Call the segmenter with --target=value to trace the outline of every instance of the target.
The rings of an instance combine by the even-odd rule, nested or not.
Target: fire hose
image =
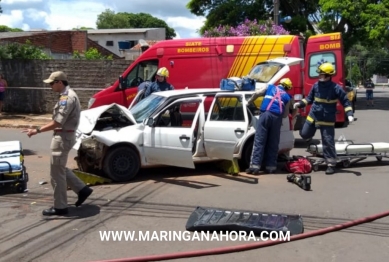
[[[224,247],[205,250],[199,250],[155,255],[134,257],[130,258],[114,259],[95,261],[96,262],[125,262],[156,261],[169,260],[185,258],[224,254],[238,252],[261,248],[281,244],[286,242],[281,240],[277,240],[275,241],[271,241],[257,242],[248,244]],[[290,237],[290,241],[289,242],[303,239],[321,235],[337,231],[344,229],[373,221],[384,217],[389,216],[389,211],[377,214],[367,217],[324,228],[296,235]]]

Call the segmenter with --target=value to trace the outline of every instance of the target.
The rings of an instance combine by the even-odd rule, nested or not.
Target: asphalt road
[[[326,176],[323,171],[312,173],[312,191],[306,192],[294,185],[286,182],[286,174],[252,176],[242,173],[238,176],[225,175],[211,164],[199,166],[197,170],[174,168],[162,168],[143,171],[136,181],[130,183],[95,186],[91,197],[80,209],[70,205],[70,216],[63,218],[44,218],[41,214],[42,209],[49,207],[52,202],[52,191],[50,185],[38,185],[41,180],[49,181],[48,169],[50,134],[41,134],[30,139],[19,130],[1,129],[1,140],[20,140],[26,152],[26,166],[30,175],[29,192],[24,194],[13,194],[4,189],[0,189],[0,261],[89,261],[186,251],[236,245],[249,242],[220,241],[200,242],[171,242],[163,241],[157,242],[101,241],[99,235],[100,230],[148,231],[184,231],[187,219],[196,206],[207,206],[227,209],[270,212],[302,215],[306,232],[375,214],[388,210],[389,186],[388,168],[389,159],[379,162],[371,158],[341,170],[333,176]],[[230,254],[179,260],[188,261],[266,261],[385,261],[389,254],[389,218],[383,218],[372,222],[333,233],[262,249]],[[374,108],[368,108],[364,105],[363,94],[359,95],[356,114],[357,120],[346,128],[336,129],[336,136],[344,135],[357,143],[388,142],[389,91],[377,89],[375,93],[377,103]],[[306,155],[304,143],[297,139],[293,154]],[[69,191],[69,205],[76,201],[75,193]],[[70,156],[68,167],[75,166]],[[315,138],[321,138],[318,131]]]

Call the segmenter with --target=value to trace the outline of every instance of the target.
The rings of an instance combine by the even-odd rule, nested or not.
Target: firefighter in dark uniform
[[[334,66],[330,63],[323,63],[318,67],[317,72],[319,75],[319,81],[314,84],[307,97],[301,101],[294,104],[294,108],[301,108],[312,104],[309,114],[303,127],[300,131],[300,136],[304,139],[309,140],[314,136],[318,127],[320,129],[323,146],[323,152],[327,165],[326,175],[335,173],[335,166],[337,162],[337,156],[335,146],[335,131],[336,113],[337,111],[336,106],[339,99],[344,108],[349,122],[354,121],[352,107],[347,95],[340,85],[338,85],[331,80],[333,75],[336,73]]]
[[[74,204],[79,207],[91,194],[93,190],[87,186],[69,169],[66,166],[69,152],[75,144],[75,132],[79,124],[81,108],[77,94],[68,85],[67,77],[62,71],[52,72],[49,78],[43,81],[50,85],[54,92],[58,92],[60,95],[59,100],[56,104],[53,110],[53,116],[51,122],[37,129],[30,129],[22,130],[30,137],[42,132],[53,131],[53,136],[51,142],[51,159],[50,170],[51,182],[54,192],[54,206],[43,211],[43,215],[65,215],[68,213],[67,190],[68,185],[78,196],[78,201]]]
[[[144,98],[148,97],[151,94],[155,92],[171,90],[174,90],[174,86],[167,82],[167,78],[169,77],[169,72],[167,68],[165,67],[161,67],[163,68],[159,68],[156,74],[156,81],[155,81],[150,84],[150,83],[145,86],[146,90],[145,91]]]
[[[280,80],[279,86],[270,85],[266,88],[258,90],[250,99],[248,102],[252,103],[257,97],[265,95],[260,108],[261,114],[259,118],[256,130],[250,166],[246,171],[247,174],[259,174],[261,169],[262,161],[264,160],[266,165],[265,168],[266,173],[275,173],[277,166],[277,162],[282,121],[283,117],[288,117],[289,113],[289,105],[291,97],[286,91],[292,89],[292,82],[288,77]]]

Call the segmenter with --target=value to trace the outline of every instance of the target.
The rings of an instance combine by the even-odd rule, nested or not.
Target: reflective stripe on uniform
[[[330,104],[337,103],[338,99],[330,100],[324,99],[317,97],[316,97],[313,99],[317,102],[321,103],[325,103]]]
[[[347,107],[345,108],[345,112],[352,111],[352,107],[348,106],[350,107]]]
[[[330,126],[334,126],[335,124],[335,122],[318,121],[316,121],[316,123],[314,120],[311,116],[307,116],[307,119],[306,120],[311,123],[313,123],[314,121],[317,125]]]
[[[308,104],[308,101],[305,99],[300,100],[306,105]]]
[[[269,95],[265,95],[264,98],[273,99],[274,96]],[[284,103],[281,99],[281,103],[284,104]],[[277,100],[279,99],[275,98],[276,101],[279,101]]]

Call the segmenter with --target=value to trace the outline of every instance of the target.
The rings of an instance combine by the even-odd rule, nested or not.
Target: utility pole
[[[273,7],[274,13],[274,21],[275,25],[279,25],[279,7],[280,3],[279,1],[281,0],[274,0],[274,9]]]

